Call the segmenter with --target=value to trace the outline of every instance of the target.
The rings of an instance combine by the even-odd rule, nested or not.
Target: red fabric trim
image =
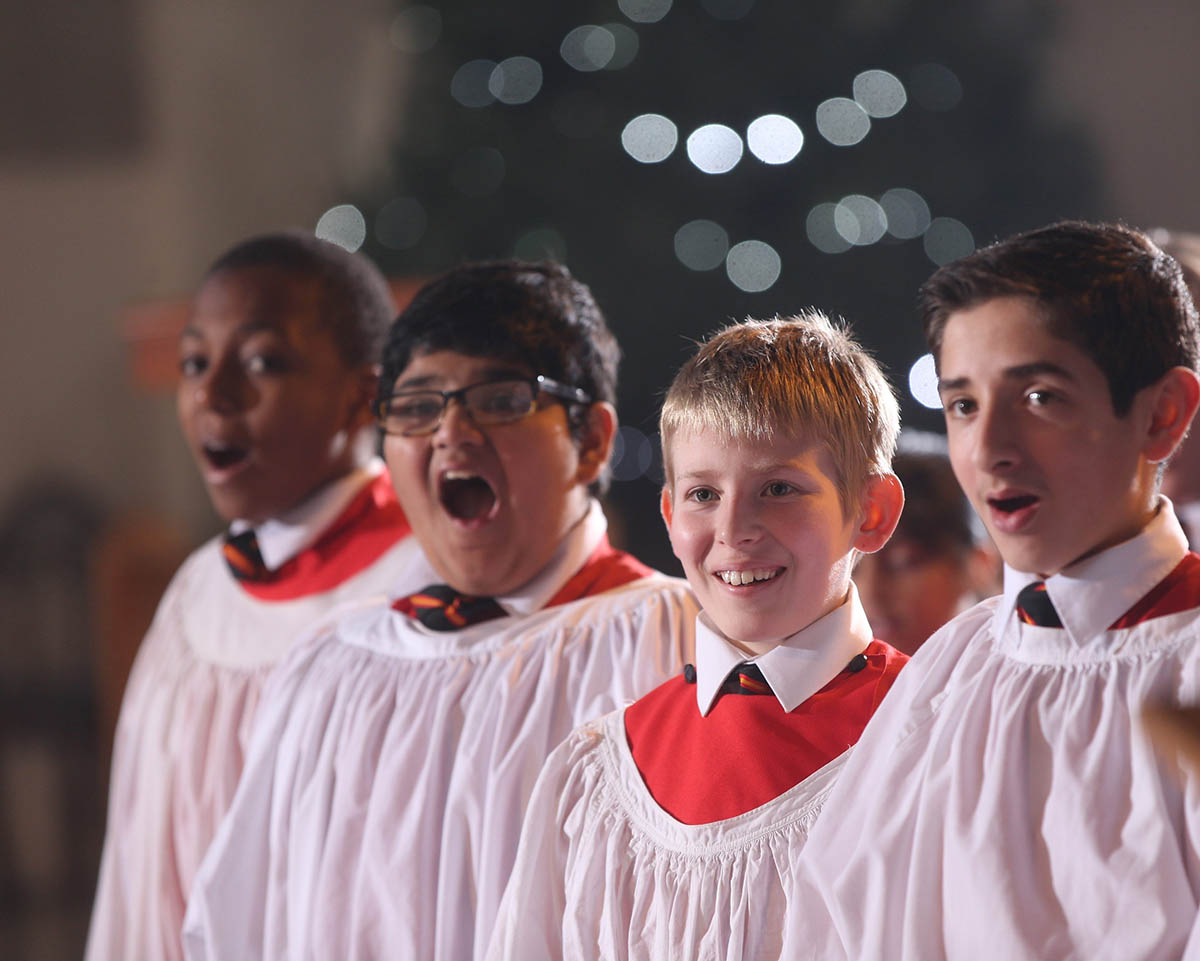
[[[317,541],[262,581],[238,581],[243,590],[260,600],[279,601],[308,596],[331,590],[367,568],[399,541],[410,534],[411,529],[392,489],[389,475],[385,472],[360,491],[341,514]]]
[[[684,824],[712,823],[741,815],[780,796],[852,746],[909,657],[877,639],[866,648],[867,667],[856,673],[845,671],[790,713],[785,713],[775,696],[719,695],[707,717],[699,714],[695,685],[674,677],[630,706],[625,713],[626,734],[633,758],[648,790],[662,809]]]
[[[605,534],[592,554],[576,574],[547,602],[546,607],[559,606],[582,598],[596,595],[650,575],[655,572],[631,555],[612,548]]]
[[[1125,629],[1151,619],[1200,607],[1200,555],[1190,551],[1166,577],[1111,626],[1110,630]]]

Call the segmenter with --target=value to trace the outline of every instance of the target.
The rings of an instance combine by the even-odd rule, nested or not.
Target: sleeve
[[[573,734],[550,754],[536,782],[525,815],[515,864],[501,902],[486,956],[487,961],[524,961],[531,958],[554,960],[564,957],[563,936],[567,897],[566,887],[570,841],[567,822],[581,806],[572,772],[583,744],[594,740],[590,725]]]

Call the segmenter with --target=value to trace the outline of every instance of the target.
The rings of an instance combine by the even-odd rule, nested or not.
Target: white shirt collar
[[[759,667],[784,711],[792,711],[836,677],[856,655],[862,653],[871,642],[873,634],[852,581],[847,598],[840,606],[798,632],[786,638],[766,654],[749,657],[723,636],[704,612],[698,614],[696,632],[696,697],[701,716],[708,714],[726,677],[741,663],[751,661]]]
[[[380,459],[374,457],[370,462],[329,483],[297,506],[256,526],[244,520],[234,520],[230,526],[231,533],[238,534],[254,527],[260,553],[268,570],[277,570],[316,541],[341,514],[360,491],[383,473],[384,465]]]
[[[586,513],[568,532],[547,564],[538,575],[514,592],[494,598],[509,615],[527,615],[542,609],[548,602],[586,562],[606,534],[607,522],[599,503],[593,498]]]
[[[1186,538],[1169,499],[1159,494],[1157,511],[1145,528],[1135,537],[1070,566],[1046,580],[1046,588],[1071,643],[1084,645],[1105,631],[1165,577],[1182,560],[1188,549]],[[993,615],[993,636],[1002,637],[1006,626],[1015,621],[1016,598],[1021,589],[1039,579],[1037,575],[1016,571],[1005,565],[1003,593]],[[1021,625],[1021,631],[1044,631],[1052,629]]]

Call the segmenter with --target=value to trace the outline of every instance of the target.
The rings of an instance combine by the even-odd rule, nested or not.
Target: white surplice
[[[1136,718],[1146,701],[1200,702],[1200,607],[1169,613],[1117,630],[1108,629],[1185,558],[1186,541],[1168,502],[1161,498],[1158,514],[1139,536],[1074,565],[1045,583],[1065,629],[1025,626],[1014,616],[1016,594],[1033,577],[1006,569],[1004,594],[969,610],[933,636],[904,670],[852,753],[800,857],[799,871],[805,892],[792,934],[809,944],[802,957],[913,961],[1019,959],[1101,961],[1177,961],[1195,932],[1200,891],[1200,778],[1156,757]],[[1184,587],[1197,597],[1198,586],[1189,578]]]
[[[341,620],[289,659],[270,684],[239,791],[197,878],[184,929],[188,959],[365,959],[402,958],[460,961],[480,956],[516,853],[519,830],[530,791],[547,754],[578,724],[628,702],[677,672],[691,655],[695,603],[684,581],[656,574],[580,600],[451,632],[432,632],[386,605],[368,605]],[[520,597],[501,599],[508,610],[521,610]],[[595,524],[580,556],[597,544]],[[553,594],[543,577],[537,591]]]

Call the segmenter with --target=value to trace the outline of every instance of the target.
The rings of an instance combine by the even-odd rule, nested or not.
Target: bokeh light
[[[629,66],[635,59],[639,49],[639,38],[637,32],[626,24],[618,23],[610,23],[603,26],[612,36],[615,43],[615,49],[612,57],[604,67],[608,70],[618,70]]]
[[[696,271],[706,271],[715,269],[723,264],[729,249],[729,240],[727,232],[717,223],[704,219],[696,219],[682,226],[675,234],[674,243],[675,253],[680,262],[690,269]]]
[[[491,76],[498,64],[490,60],[476,59],[463,64],[455,73],[451,81],[451,95],[461,105],[471,108],[481,108],[493,103],[495,98],[490,89]]]
[[[781,260],[779,254],[768,244],[755,240],[747,240],[739,243],[731,248],[726,258],[726,272],[731,282],[741,290],[752,293],[765,291],[775,284],[781,274]]]
[[[503,182],[506,174],[506,163],[500,151],[492,147],[472,148],[456,158],[451,170],[451,183],[464,196],[477,198],[489,195],[499,188]]]
[[[666,16],[672,5],[672,0],[618,0],[618,5],[622,13],[632,21],[640,23],[654,23]]]
[[[961,222],[953,218],[940,217],[933,220],[924,234],[923,243],[925,252],[932,262],[939,266],[952,262],[972,252],[975,248],[974,239],[969,229]]]
[[[360,249],[366,238],[367,227],[365,218],[355,205],[345,204],[328,209],[318,220],[315,230],[315,237],[338,245],[353,253]]]
[[[733,169],[739,162],[743,154],[743,142],[737,132],[727,126],[719,124],[708,124],[697,129],[688,138],[686,147],[688,156],[692,163],[704,173],[713,174],[725,173]]]
[[[541,65],[534,59],[522,56],[515,56],[500,62],[490,74],[488,88],[491,95],[501,102],[510,105],[524,104],[532,100],[542,88],[543,76]]]
[[[667,159],[673,152],[678,142],[678,131],[676,125],[666,117],[658,114],[643,114],[630,121],[622,131],[621,139],[623,148],[634,159],[642,163],[656,163]]]
[[[759,160],[769,164],[784,164],[790,162],[802,149],[805,137],[799,126],[788,117],[776,114],[768,114],[755,119],[748,127],[746,141],[750,150]]]
[[[603,69],[613,58],[617,49],[616,39],[611,31],[604,27],[593,25],[585,25],[574,28],[566,35],[560,46],[560,53],[566,63],[576,70],[583,72],[591,72]]]
[[[942,64],[926,63],[914,67],[910,74],[909,88],[916,103],[925,109],[939,112],[951,110],[961,102],[963,95],[963,88],[960,80],[952,70]]]
[[[393,45],[406,54],[420,54],[432,49],[440,38],[442,30],[442,15],[437,9],[421,4],[403,9],[393,20],[389,30],[389,38]]]
[[[842,253],[850,249],[852,245],[838,232],[835,222],[837,205],[832,203],[821,203],[811,209],[806,219],[806,232],[810,243],[823,253],[832,254]]]
[[[879,202],[887,217],[888,232],[897,239],[906,240],[921,236],[929,226],[931,219],[929,208],[925,200],[916,192],[906,188],[894,188],[881,195]]]
[[[870,197],[855,194],[846,196],[836,205],[834,213],[834,225],[838,233],[849,243],[858,246],[864,246],[876,243],[883,237],[887,229],[887,218],[882,206]]]
[[[907,97],[904,87],[898,78],[886,71],[877,69],[862,72],[855,77],[852,88],[854,100],[873,118],[885,118],[895,116],[906,105]]]
[[[612,478],[617,481],[631,481],[643,477],[648,471],[654,462],[654,444],[641,430],[630,426],[621,426],[615,436],[611,464]]]
[[[397,197],[385,204],[378,212],[375,219],[375,236],[382,246],[395,250],[404,250],[415,246],[421,239],[427,227],[428,220],[425,208],[413,197]]]
[[[914,399],[926,408],[935,409],[941,409],[942,405],[938,390],[938,380],[933,355],[928,353],[918,359],[911,367],[908,378],[909,390]]]
[[[552,260],[562,263],[566,261],[567,251],[566,241],[560,232],[550,227],[542,227],[529,230],[519,237],[513,248],[513,257],[522,260]]]
[[[870,119],[866,111],[856,101],[846,98],[839,97],[828,99],[820,104],[816,111],[816,126],[821,135],[832,144],[839,146],[851,146],[861,142],[870,130]]]

